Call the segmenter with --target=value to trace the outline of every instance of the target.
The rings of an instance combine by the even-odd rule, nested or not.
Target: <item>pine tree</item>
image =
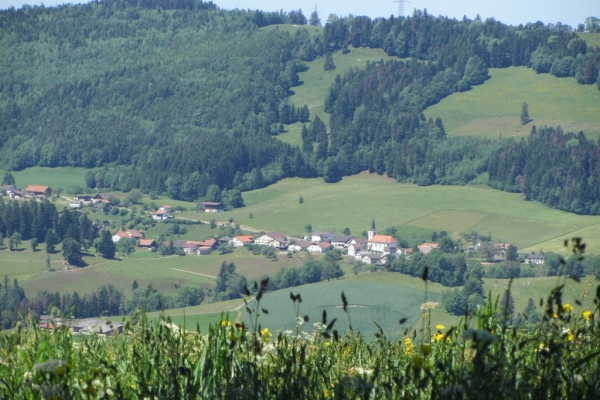
[[[527,324],[528,323],[536,323],[542,320],[536,306],[532,298],[529,298],[527,305],[524,310],[523,314],[526,319]]]
[[[511,291],[507,289],[504,293],[499,303],[499,313],[498,317],[505,323],[509,323],[514,315],[514,300],[512,296]]]
[[[315,9],[311,14],[309,18],[309,25],[314,26],[321,26],[321,21],[318,14],[317,10]]]
[[[107,230],[103,230],[100,240],[97,244],[98,245],[96,249],[103,257],[109,259],[114,257],[115,253],[116,247],[113,241],[110,232]]]
[[[525,101],[522,105],[521,120],[522,125],[525,125],[532,120],[529,115],[528,105]]]
[[[329,51],[326,55],[324,66],[324,71],[331,71],[335,69],[336,69],[336,65],[334,63],[332,55]]]

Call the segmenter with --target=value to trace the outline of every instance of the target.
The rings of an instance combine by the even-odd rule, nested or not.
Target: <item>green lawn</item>
[[[537,248],[548,241],[568,238],[586,227],[596,233],[600,227],[600,216],[581,216],[549,208],[539,203],[523,201],[520,195],[498,191],[484,186],[441,186],[437,185],[426,187],[399,183],[392,179],[374,174],[362,173],[345,179],[335,184],[328,184],[319,179],[290,178],[263,189],[242,193],[247,206],[224,214],[221,219],[232,217],[242,224],[266,231],[277,230],[296,237],[306,234],[305,226],[310,223],[313,230],[329,230],[340,233],[347,226],[355,236],[369,228],[372,216],[376,219],[377,227],[381,230],[391,226],[396,226],[402,237],[411,242],[419,241],[430,232],[445,230],[456,237],[458,233],[476,231],[482,234],[492,234],[493,240],[507,241],[515,244],[520,248]],[[600,235],[583,236],[591,253],[600,252]],[[198,213],[181,213],[190,218],[198,218]],[[298,200],[301,195],[305,202],[300,205]]]
[[[592,48],[592,49],[597,46],[600,47],[600,33],[578,33],[578,36],[583,39],[587,41],[588,49]]]
[[[432,118],[441,117],[448,133],[452,135],[463,135],[493,138],[516,136],[514,137],[528,136],[532,125],[541,126],[545,125],[552,126],[561,125],[564,131],[584,131],[589,137],[594,138],[600,134],[600,92],[596,85],[578,85],[574,78],[557,78],[549,74],[536,74],[533,70],[523,67],[512,67],[501,69],[490,69],[491,78],[482,85],[475,86],[471,91],[453,94],[425,110],[425,115]],[[533,121],[523,127],[520,122],[521,107],[523,102],[528,102],[529,113]]]

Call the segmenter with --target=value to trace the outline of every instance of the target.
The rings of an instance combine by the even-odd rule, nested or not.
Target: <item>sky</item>
[[[504,0],[500,1],[484,0],[412,0],[404,5],[406,15],[412,14],[414,8],[427,10],[429,14],[453,17],[460,19],[465,15],[472,20],[479,14],[484,19],[491,17],[510,25],[516,25],[523,23],[541,21],[545,23],[553,23],[560,22],[576,27],[578,23],[583,23],[586,17],[593,16],[600,17],[600,0]],[[388,17],[392,14],[398,15],[398,4],[388,0],[380,0],[360,1],[356,0],[334,1],[298,0],[212,0],[220,7],[226,9],[258,9],[266,11],[272,11],[282,9],[286,11],[301,9],[307,18],[316,6],[323,24],[330,14],[344,15],[366,15],[372,18],[379,17]],[[24,4],[40,4],[40,2],[21,0],[0,0],[0,9],[5,9],[11,6],[19,8]],[[47,6],[64,3],[64,1],[49,0],[43,3]]]

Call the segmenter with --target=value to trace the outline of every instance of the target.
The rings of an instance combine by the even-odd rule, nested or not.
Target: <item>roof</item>
[[[8,191],[9,190],[14,190],[17,188],[13,185],[2,185],[2,187],[1,188]]]
[[[109,200],[114,195],[107,193],[100,193],[93,197],[96,199],[97,198],[105,200]]]
[[[138,238],[143,237],[144,235],[143,233],[136,230],[130,229],[132,230],[128,230],[125,232],[131,236],[131,237]]]
[[[126,232],[120,231],[115,234],[115,236],[118,236],[122,238],[129,238],[129,236]]]
[[[327,249],[332,245],[328,242],[322,241],[314,244],[316,245],[322,249]]]
[[[168,213],[168,211],[164,210],[158,210],[154,212],[154,215],[162,215]]]
[[[313,244],[314,243],[308,240],[295,240],[290,243],[290,246],[295,244],[296,245],[302,248],[306,248]]]
[[[331,232],[317,231],[316,232],[312,232],[311,236],[327,236],[332,234]]]
[[[253,241],[253,236],[245,235],[241,236],[235,236],[234,239],[237,239],[242,242],[246,242]]]
[[[332,238],[332,242],[341,242],[346,243],[353,239],[353,236],[347,235],[337,235]]]
[[[51,189],[47,186],[34,185],[30,185],[26,187],[25,191],[32,192],[45,192],[49,189]]]
[[[266,232],[265,235],[280,242],[281,243],[287,242],[287,237],[284,233],[278,232]]]
[[[420,245],[419,244],[418,248],[427,247],[429,247],[433,249],[437,249],[438,248],[438,244],[436,243],[424,243]]]
[[[381,243],[396,243],[396,241],[393,236],[385,235],[374,235],[371,239],[367,240],[370,242]]]
[[[150,245],[155,244],[155,241],[153,239],[142,239],[139,241],[139,245],[142,246],[152,246]]]
[[[367,257],[371,259],[372,260],[378,260],[383,258],[384,256],[380,254],[376,254],[370,253],[368,254],[366,254],[362,257]]]
[[[493,246],[497,249],[508,249],[508,247],[512,244],[508,243],[497,243]]]
[[[161,205],[160,208],[169,209],[173,207],[170,205]]]
[[[219,202],[218,202],[201,202],[200,204],[204,206],[219,206],[223,204]]]

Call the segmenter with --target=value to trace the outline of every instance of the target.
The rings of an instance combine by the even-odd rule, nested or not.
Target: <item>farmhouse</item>
[[[158,210],[152,214],[154,215],[152,216],[154,220],[165,220],[173,218],[173,217],[168,211],[164,210]]]
[[[310,246],[312,245],[312,242],[308,240],[294,240],[289,244],[288,249],[289,250],[295,252],[305,250]]]
[[[9,194],[18,189],[13,185],[2,185],[0,188],[0,190]]]
[[[23,191],[17,189],[10,192],[9,191],[9,196],[10,198],[19,199],[23,197],[24,196]]]
[[[354,237],[353,236],[345,235],[336,235],[331,239],[331,243],[335,249],[336,248],[342,249],[348,247],[348,246]]]
[[[361,260],[363,264],[383,264],[384,262],[384,258],[385,256],[381,254],[376,254],[370,253],[364,255]]]
[[[159,207],[159,210],[164,211],[166,211],[170,212],[172,208],[170,205],[163,205]]]
[[[314,243],[307,247],[307,251],[311,253],[323,253],[327,251],[330,247],[332,245],[328,242],[324,241],[319,241],[321,242]]]
[[[428,254],[433,250],[438,248],[438,244],[434,243],[424,243],[420,245],[419,244],[418,248],[420,252],[424,254]]]
[[[157,244],[156,243],[153,239],[140,239],[138,246],[140,247],[147,248],[152,248],[156,247]]]
[[[325,241],[330,242],[336,234],[329,232],[313,232],[309,238],[307,238],[313,242]]]
[[[367,249],[368,241],[367,239],[359,239],[355,238],[350,241],[350,243],[347,248],[348,248],[348,255],[351,256],[355,256],[362,251]]]
[[[25,188],[25,195],[29,197],[41,198],[50,197],[52,194],[52,190],[51,188],[47,186],[34,185],[30,185]]]
[[[115,335],[123,331],[123,324],[115,322],[113,322],[91,318],[89,318],[78,322],[72,326],[73,333],[84,334],[91,334],[96,333],[100,335],[111,336]]]
[[[541,254],[533,252],[527,256],[525,260],[526,263],[537,265],[542,264],[544,263],[545,257],[543,253]]]
[[[117,232],[114,236],[113,234],[113,242],[118,242],[121,238],[134,239],[140,239],[144,237],[144,233],[133,229],[131,230]]]
[[[278,232],[267,232],[254,240],[254,243],[260,245],[265,245],[275,247],[281,249],[285,249],[288,245],[288,240],[285,234]]]
[[[203,212],[214,212],[212,213],[220,212],[224,212],[224,206],[222,203],[218,202],[202,202],[199,204],[202,209]]]
[[[93,204],[100,203],[110,203],[110,198],[114,196],[113,195],[108,193],[99,193],[91,199],[91,200]]]
[[[116,243],[122,238],[128,238],[127,234],[124,232],[117,232],[116,234],[112,236],[112,240],[115,244]],[[127,242],[122,242],[125,243]]]
[[[233,247],[240,247],[249,245],[253,243],[253,236],[236,236],[228,242],[229,245]]]
[[[91,201],[92,197],[88,195],[76,195],[72,198],[76,201],[80,201],[87,202]]]

